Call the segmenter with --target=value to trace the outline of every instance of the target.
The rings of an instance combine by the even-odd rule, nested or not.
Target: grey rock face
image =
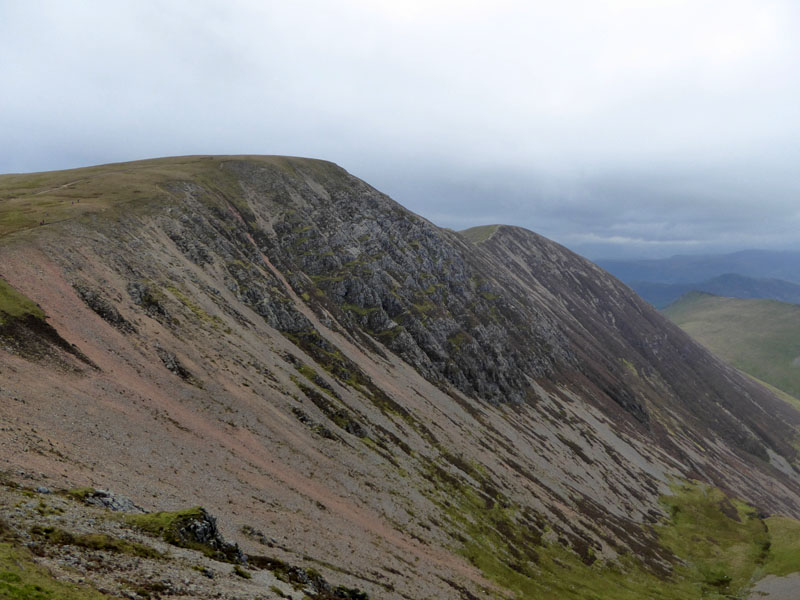
[[[200,515],[196,517],[189,517],[182,520],[171,533],[171,538],[167,541],[186,547],[201,547],[211,549],[214,555],[218,558],[229,562],[240,563],[246,562],[246,557],[242,553],[237,545],[226,542],[218,531],[215,518],[204,509],[200,509]]]
[[[533,381],[546,380],[589,390],[599,404],[615,405],[645,428],[652,428],[651,408],[643,398],[666,394],[697,427],[723,420],[722,434],[738,448],[764,459],[766,445],[784,455],[793,455],[781,435],[767,427],[759,409],[747,400],[735,411],[748,413],[748,425],[715,413],[712,402],[729,403],[717,365],[604,271],[545,238],[519,228],[501,227],[486,243],[474,244],[459,234],[436,227],[335,165],[319,162],[296,163],[289,169],[248,160],[229,160],[219,164],[229,190],[224,194],[195,183],[185,185],[188,216],[165,221],[174,240],[193,240],[192,245],[175,242],[187,255],[202,252],[224,258],[227,287],[271,325],[282,332],[344,383],[360,370],[320,336],[296,306],[274,267],[324,323],[332,316],[362,343],[380,353],[382,346],[397,354],[429,380],[442,387],[453,386],[467,395],[492,404],[536,402]],[[693,394],[672,371],[676,362],[684,361],[687,347],[695,354],[696,372],[704,371],[712,403],[686,404]],[[145,287],[128,287],[133,299],[158,316],[158,299]]]
[[[557,363],[570,361],[555,321],[508,301],[502,284],[492,275],[491,265],[474,260],[474,248],[455,234],[443,230],[397,206],[385,196],[337,168],[332,168],[323,190],[294,179],[287,184],[289,197],[264,183],[282,179],[278,172],[231,162],[225,166],[237,172],[246,195],[262,200],[254,205],[255,216],[271,222],[271,230],[256,227],[251,233],[260,251],[290,276],[291,285],[318,311],[332,309],[340,319],[394,351],[433,381],[452,384],[466,393],[489,402],[522,402],[528,395],[527,379],[552,373]],[[266,295],[235,276],[242,294],[255,293],[249,304],[261,307],[259,312],[284,331],[300,331],[307,324],[255,302]]]
[[[160,294],[152,287],[146,283],[142,282],[130,282],[127,287],[128,294],[133,302],[144,309],[147,314],[155,318],[169,321],[170,315],[164,307],[161,301]]]
[[[159,346],[155,348],[156,353],[166,368],[177,376],[186,381],[192,383],[196,383],[195,379],[191,373],[180,361],[175,354]]]
[[[117,512],[134,513],[145,513],[146,511],[137,505],[127,497],[115,494],[107,490],[102,490],[98,489],[85,496],[84,501],[87,504],[104,508]]]
[[[124,333],[134,333],[137,329],[119,313],[115,306],[98,292],[84,285],[76,285],[74,288],[76,292],[86,304],[90,308],[102,318],[109,323]],[[139,295],[140,302],[142,301]]]

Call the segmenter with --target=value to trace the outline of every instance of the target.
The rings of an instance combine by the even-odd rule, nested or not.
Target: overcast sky
[[[333,160],[436,224],[457,229],[498,222],[525,226],[592,257],[665,255],[751,248],[800,248],[800,2],[793,0],[562,0],[556,1],[378,0],[315,1],[311,0],[119,0],[0,0],[0,172],[37,171],[168,155],[218,153],[291,154]]]

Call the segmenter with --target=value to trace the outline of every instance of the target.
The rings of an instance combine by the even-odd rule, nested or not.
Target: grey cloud
[[[335,161],[438,224],[458,228],[489,222],[508,222],[525,226],[592,255],[632,252],[667,254],[686,246],[703,250],[750,245],[797,247],[797,211],[800,120],[800,16],[796,2],[747,0],[647,3],[630,0],[548,2],[421,0],[397,2],[299,0],[294,2],[244,0],[75,2],[39,1],[0,4],[0,60],[4,88],[0,96],[0,172],[33,171],[163,155],[209,153],[258,153],[312,156]]]

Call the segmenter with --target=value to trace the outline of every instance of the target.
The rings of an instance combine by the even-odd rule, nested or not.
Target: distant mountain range
[[[720,296],[735,298],[766,298],[794,304],[800,304],[800,285],[778,279],[760,279],[729,273],[702,282],[686,283],[662,283],[647,281],[630,281],[629,286],[648,302],[658,308],[665,308],[685,294],[692,291],[704,292]]]
[[[800,251],[791,251],[744,250],[739,252],[721,255],[677,255],[666,259],[621,261],[622,260],[599,260],[594,262],[624,282],[645,281],[663,283],[689,283],[705,281],[726,274],[736,274],[748,277],[778,279],[800,284]]]
[[[681,255],[659,260],[639,260],[633,261],[601,260],[596,263],[627,284],[644,299],[658,308],[663,308],[690,291],[699,291],[732,298],[766,298],[800,305],[800,252],[755,250],[746,250],[737,253],[722,255]]]

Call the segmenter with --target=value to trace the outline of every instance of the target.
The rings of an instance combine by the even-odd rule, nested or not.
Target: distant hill
[[[790,251],[744,250],[736,253],[720,255],[677,255],[666,259],[625,261],[617,260],[599,260],[594,262],[618,278],[627,283],[642,281],[665,283],[689,283],[708,280],[726,274],[732,273],[749,277],[779,279],[800,284],[800,251]]]
[[[800,399],[800,306],[763,299],[740,299],[720,297],[693,291],[665,309],[663,313],[698,341],[741,370],[795,397]]]
[[[763,279],[728,273],[705,281],[690,283],[661,283],[649,281],[633,281],[628,285],[644,299],[659,309],[664,308],[682,296],[692,291],[706,292],[714,295],[734,298],[765,299],[771,299],[794,304],[800,304],[800,285],[778,279]]]

